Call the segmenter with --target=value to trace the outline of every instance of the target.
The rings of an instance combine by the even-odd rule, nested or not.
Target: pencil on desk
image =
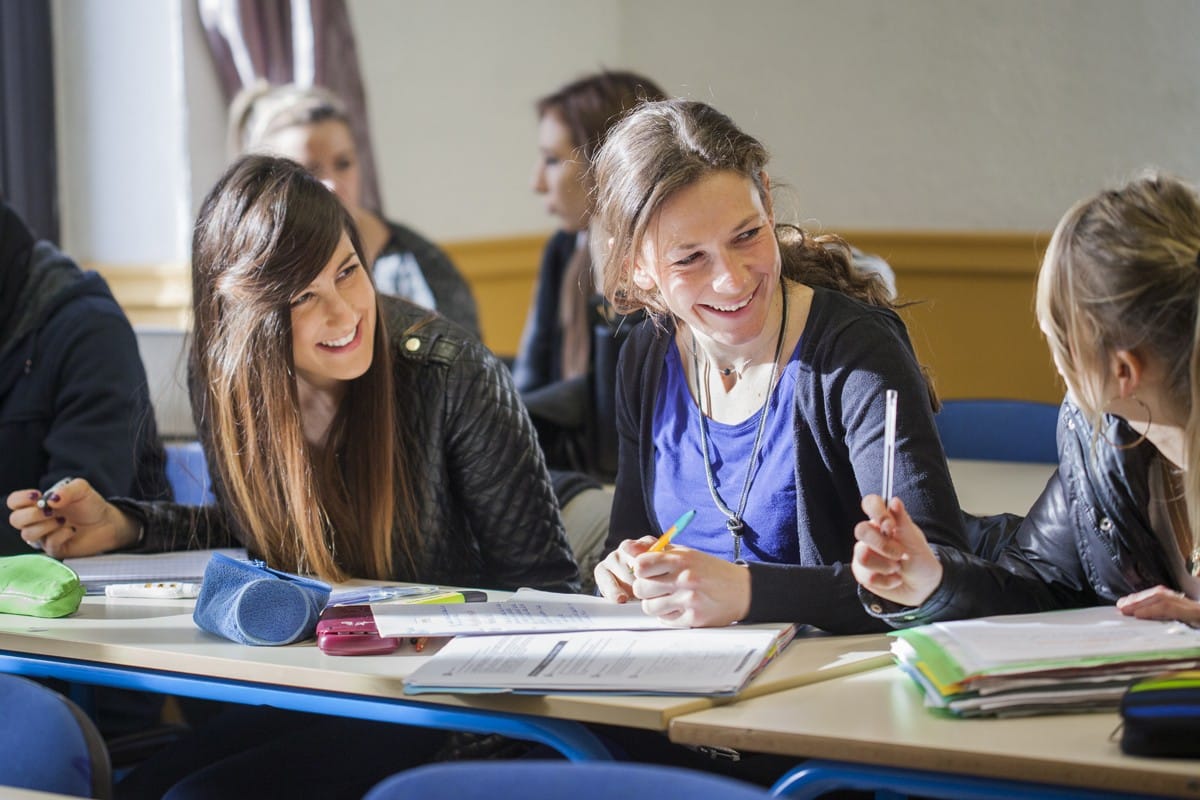
[[[690,524],[696,513],[694,509],[687,511],[678,518],[654,543],[647,552],[660,552],[666,548],[674,537]]]

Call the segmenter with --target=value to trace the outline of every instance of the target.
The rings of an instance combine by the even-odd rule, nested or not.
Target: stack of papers
[[[891,651],[901,667],[924,689],[926,705],[959,716],[1012,716],[1116,709],[1126,688],[1137,679],[1167,671],[1200,667],[1200,631],[1181,623],[1140,620],[1122,615],[1113,606],[1034,614],[1001,616],[928,625],[898,632]]]
[[[437,692],[476,693],[512,692],[534,694],[589,692],[632,694],[735,694],[790,642],[796,632],[793,625],[740,626],[706,629],[674,629],[643,613],[638,603],[618,605],[599,598],[522,590],[506,601],[445,606],[371,605],[382,636],[451,636],[455,637],[404,680],[406,693]]]

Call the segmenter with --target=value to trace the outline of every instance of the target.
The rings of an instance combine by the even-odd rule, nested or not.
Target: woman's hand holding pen
[[[902,501],[894,497],[887,506],[879,495],[867,495],[862,502],[862,508],[869,518],[855,527],[854,533],[856,540],[851,570],[859,583],[874,594],[905,606],[919,606],[929,597],[941,582],[943,570],[942,565],[930,547],[923,533],[907,513]]]
[[[625,540],[596,567],[594,573],[599,591],[606,598],[621,603],[640,598],[646,613],[658,617],[669,624],[684,627],[699,627],[727,625],[743,619],[750,610],[750,576],[746,568],[686,547],[672,546],[657,552],[650,552],[657,539],[651,535],[635,540]]]
[[[642,600],[643,610],[668,624],[681,627],[709,627],[729,625],[744,619],[750,610],[751,586],[749,568],[687,547],[672,546],[663,551],[646,553],[637,559],[635,565],[634,595]]]
[[[636,596],[633,591],[633,564],[637,557],[646,552],[655,544],[656,538],[652,536],[645,536],[636,540],[625,540],[593,569],[597,588],[603,597],[619,603],[625,603]]]
[[[20,490],[8,495],[9,522],[29,545],[57,558],[79,557],[129,547],[137,542],[139,531],[137,524],[93,489],[85,479],[75,478],[62,480],[44,494],[34,489]]]

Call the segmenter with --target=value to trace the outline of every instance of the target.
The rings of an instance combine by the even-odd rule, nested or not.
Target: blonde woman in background
[[[322,88],[293,85],[273,86],[261,84],[242,91],[231,105],[229,142],[232,153],[264,152],[289,158],[301,164],[337,195],[354,219],[379,292],[403,297],[425,308],[433,309],[461,325],[478,339],[480,332],[476,305],[469,286],[446,254],[437,246],[407,226],[384,218],[379,212],[361,205],[361,178],[358,155],[351,124],[344,105],[334,94]]]

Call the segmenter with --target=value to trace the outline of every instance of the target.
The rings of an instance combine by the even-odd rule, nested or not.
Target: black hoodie
[[[36,242],[10,208],[0,202],[0,347],[0,499],[16,489],[46,489],[64,476],[85,477],[103,496],[125,496],[146,499],[170,499],[170,491],[164,473],[165,455],[157,433],[145,374],[132,328],[99,274],[85,273],[49,242]],[[31,552],[7,522],[6,512],[0,525],[0,555]]]

